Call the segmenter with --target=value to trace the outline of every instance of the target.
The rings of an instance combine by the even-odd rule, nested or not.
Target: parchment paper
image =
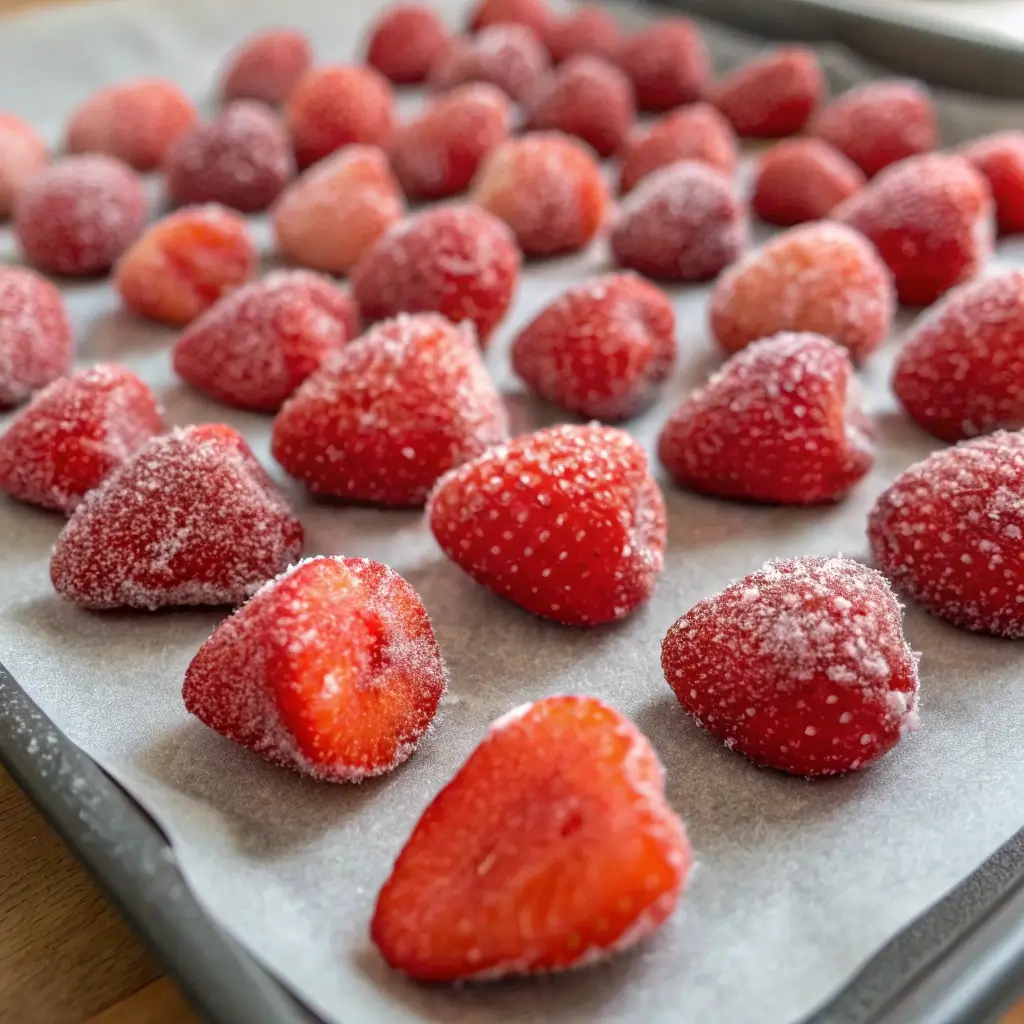
[[[292,497],[307,527],[307,554],[339,552],[387,561],[408,578],[424,597],[450,668],[452,684],[433,731],[408,763],[390,776],[356,787],[318,785],[268,765],[190,720],[179,701],[183,669],[223,613],[208,611],[94,615],[61,604],[48,585],[47,556],[62,519],[0,500],[0,652],[11,671],[49,716],[151,811],[170,837],[187,880],[213,916],[327,1020],[355,1024],[422,1021],[779,1022],[801,1017],[837,989],[877,947],[975,867],[1024,822],[1024,681],[1024,646],[961,633],[910,607],[905,629],[922,658],[923,726],[878,767],[848,778],[812,783],[757,769],[699,732],[681,711],[659,672],[659,643],[667,627],[696,601],[775,556],[835,553],[865,558],[864,518],[879,490],[935,444],[898,413],[886,385],[894,341],[872,359],[863,375],[879,437],[878,468],[837,508],[801,510],[744,507],[682,493],[663,479],[671,517],[666,570],[650,605],[619,626],[584,633],[539,621],[478,587],[439,553],[419,513],[314,505],[269,462],[267,418],[222,409],[176,383],[169,366],[170,331],[123,316],[105,284],[81,284],[65,290],[79,334],[81,363],[113,359],[134,368],[155,387],[175,424],[225,419],[242,429]],[[418,815],[482,736],[487,722],[519,703],[553,692],[597,693],[634,718],[654,743],[667,768],[669,798],[687,823],[698,862],[680,910],[654,940],[606,965],[560,978],[458,989],[421,988],[387,971],[367,941],[367,926],[376,892]],[[0,105],[28,117],[54,139],[73,103],[104,82],[142,73],[168,74],[203,100],[225,49],[256,26],[286,20],[311,30],[322,60],[351,57],[371,9],[337,0],[167,2],[67,7],[0,26]],[[580,258],[532,264],[487,360],[510,404],[517,433],[557,420],[558,412],[527,397],[508,370],[507,340],[534,312],[576,280],[607,265],[601,244]],[[649,448],[666,413],[721,360],[705,330],[707,288],[675,288],[681,363],[658,405],[630,427]],[[951,98],[943,107],[947,142],[1019,120],[1019,110]],[[712,43],[722,66],[750,52],[750,44],[716,31]],[[867,73],[840,53],[828,53],[833,80],[846,83]],[[997,263],[1024,263],[1024,246],[1004,244]],[[9,235],[3,235],[0,254],[15,259]]]

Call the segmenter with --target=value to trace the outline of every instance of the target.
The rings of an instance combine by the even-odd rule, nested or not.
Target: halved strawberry
[[[402,315],[379,324],[335,355],[327,366],[313,374],[286,403],[273,424],[272,453],[289,474],[303,482],[313,493],[387,505],[421,506],[439,476],[508,437],[507,418],[498,393],[483,364],[472,325],[468,321],[456,326],[438,314]]]
[[[51,561],[51,579],[59,595],[81,607],[95,609],[129,607],[155,609],[162,606],[239,604],[300,555],[304,530],[239,433],[227,425],[190,426],[153,439],[82,501],[58,538]]]
[[[628,433],[593,424],[557,426],[517,438],[505,446],[496,447],[442,477],[428,500],[429,524],[442,550],[474,579],[533,613],[569,625],[592,626],[626,617],[648,598],[662,569],[666,534],[664,498],[649,471],[645,451]]]
[[[898,742],[902,734],[917,728],[918,660],[905,641],[899,604],[881,574],[848,558],[805,557],[766,562],[761,569],[697,604],[671,627],[662,644],[662,666],[668,683],[685,709],[711,734],[756,763],[800,776],[824,776],[862,769],[882,757]]]
[[[706,385],[690,394],[665,423],[659,438],[659,458],[678,482],[700,492],[723,497],[786,504],[806,504],[839,500],[870,470],[874,459],[868,434],[868,422],[860,408],[852,364],[845,350],[822,335],[807,333],[783,333],[754,343],[733,356]]]
[[[164,427],[161,410],[148,386],[132,372],[116,365],[97,365],[70,377],[57,380],[35,396],[0,439],[0,489],[15,498],[50,509],[72,511],[87,492],[93,489]]]
[[[371,937],[390,965],[421,981],[449,981],[557,971],[595,962],[631,946],[658,929],[676,906],[692,860],[682,823],[665,800],[663,770],[648,741],[627,718],[592,696],[553,696],[514,710],[492,724],[487,736],[425,812],[402,851],[379,896],[371,926]]]
[[[326,781],[356,781],[391,770],[411,755],[419,738],[429,727],[446,686],[447,672],[428,617],[420,599],[409,583],[386,565],[360,558],[318,557],[304,561],[262,588],[250,601],[221,624],[192,660],[185,676],[183,698],[187,709],[215,731],[249,748],[267,760]]]

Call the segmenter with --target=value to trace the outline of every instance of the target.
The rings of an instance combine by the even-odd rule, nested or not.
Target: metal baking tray
[[[204,913],[186,886],[165,836],[142,809],[105,773],[54,727],[12,676],[0,664],[0,760],[180,985],[202,1018],[221,1024],[307,1024],[316,1019]],[[805,1024],[911,1024],[964,1024],[994,1020],[1024,992],[1024,828],[969,877],[882,948],[832,1000],[807,1018]],[[881,3],[869,11],[846,4],[806,0],[668,0],[675,8],[767,37],[840,42],[878,64],[947,87],[999,97],[1024,97],[1024,50],[1011,44],[911,17],[887,15]]]

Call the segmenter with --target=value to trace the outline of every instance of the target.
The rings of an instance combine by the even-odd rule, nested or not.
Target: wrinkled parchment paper
[[[1024,645],[967,635],[908,608],[905,629],[922,658],[923,727],[880,765],[860,775],[812,783],[757,769],[699,732],[681,711],[659,672],[659,643],[667,627],[692,604],[775,556],[835,553],[865,558],[864,518],[879,490],[934,443],[899,414],[886,388],[892,341],[862,373],[880,442],[877,469],[840,508],[804,510],[743,507],[685,494],[665,483],[670,523],[666,572],[650,605],[619,626],[583,633],[540,621],[476,586],[439,553],[419,513],[313,505],[273,467],[307,526],[307,553],[342,553],[385,560],[408,578],[424,597],[450,668],[452,685],[432,733],[398,772],[358,787],[319,785],[268,765],[189,719],[178,695],[185,665],[224,613],[208,611],[94,615],[61,603],[50,589],[46,564],[61,518],[0,500],[0,656],[45,712],[149,809],[169,835],[186,878],[212,915],[325,1019],[350,1024],[389,1022],[782,1022],[800,1017],[835,991],[876,948],[975,867],[1024,822]],[[653,741],[667,769],[669,798],[687,823],[698,862],[682,906],[658,937],[607,965],[558,978],[452,990],[420,988],[387,971],[366,939],[375,893],[419,814],[479,740],[488,722],[515,705],[556,691],[597,693],[629,714]],[[55,139],[73,103],[104,82],[144,73],[168,74],[203,101],[225,49],[257,26],[287,21],[311,30],[322,60],[351,58],[373,7],[339,0],[193,0],[68,7],[5,22],[0,29],[0,107],[25,115]],[[67,287],[83,362],[125,362],[153,385],[175,424],[224,419],[242,429],[267,465],[269,419],[220,408],[176,383],[169,366],[170,331],[123,316],[104,283]],[[558,420],[558,413],[528,397],[508,371],[507,340],[534,312],[576,280],[606,267],[607,255],[599,244],[584,256],[532,265],[486,360],[505,393],[518,433]],[[681,361],[658,406],[630,426],[649,449],[668,410],[721,360],[705,329],[706,287],[675,288]],[[951,99],[942,106],[948,142],[1019,120],[1011,107]],[[750,44],[716,31],[711,40],[722,67],[749,53]],[[826,53],[834,83],[849,82],[868,73],[840,53]],[[997,263],[1024,263],[1024,245],[1003,244]],[[0,258],[16,259],[9,235],[3,234]]]

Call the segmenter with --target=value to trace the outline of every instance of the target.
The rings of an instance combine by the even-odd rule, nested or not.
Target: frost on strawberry
[[[1024,563],[1021,540],[1024,535],[1024,432],[999,432],[944,449],[909,467],[879,498],[870,514],[868,532],[875,564],[893,581],[894,585],[938,617],[969,630],[1008,637],[1024,637]]]
[[[473,579],[537,615],[569,625],[594,626],[626,617],[649,598],[663,567],[666,530],[664,499],[650,472],[643,448],[624,431],[598,425],[558,426],[520,437],[488,452],[443,476],[430,496],[427,509],[430,526],[442,550]]]
[[[431,724],[447,682],[447,672],[428,617],[420,599],[409,583],[387,566],[361,558],[319,557],[303,561],[261,588],[250,601],[219,626],[194,657],[187,670],[182,693],[186,708],[212,729],[271,762],[326,782],[355,782],[390,771],[407,759]]]
[[[1024,271],[1008,271],[959,286],[914,324],[902,343],[893,372],[893,389],[906,411],[921,427],[940,439],[951,442],[999,429],[1015,430],[1024,427],[1024,397],[1021,393],[1021,381],[1024,377]]]
[[[301,386],[275,419],[272,441],[272,454],[290,475],[302,481],[313,493],[384,505],[421,506],[439,476],[508,438],[507,418],[498,393],[483,364],[473,329],[467,322],[457,326],[436,314],[402,315],[374,326],[361,338],[345,347]]]
[[[889,752],[906,732],[917,728],[918,659],[904,639],[900,606],[881,574],[848,558],[805,557],[766,562],[758,571],[694,606],[668,630],[662,645],[662,665],[666,680],[682,705],[709,733],[758,764],[797,775],[825,776],[863,769]]]
[[[839,500],[868,472],[874,460],[866,418],[859,407],[857,385],[849,358],[842,348],[820,335],[783,333],[757,342],[733,356],[707,384],[689,395],[664,424],[659,439],[658,456],[677,482],[694,490],[722,497],[782,504],[809,504]]]
[[[300,556],[304,530],[239,433],[226,425],[202,425],[179,429],[152,439],[80,503],[56,542],[50,565],[52,583],[61,597],[83,608],[98,609],[239,604]]]
[[[161,410],[148,386],[131,371],[115,365],[97,365],[72,376],[58,379],[39,393],[0,437],[0,489],[14,498],[46,508],[71,512],[80,501],[164,427]]]
[[[691,854],[682,823],[665,800],[663,770],[651,745],[628,719],[592,696],[553,696],[513,711],[493,723],[482,742],[422,815],[379,895],[371,925],[371,938],[389,965],[420,981],[480,980],[566,970],[608,958],[656,932],[675,908],[691,866]]]

